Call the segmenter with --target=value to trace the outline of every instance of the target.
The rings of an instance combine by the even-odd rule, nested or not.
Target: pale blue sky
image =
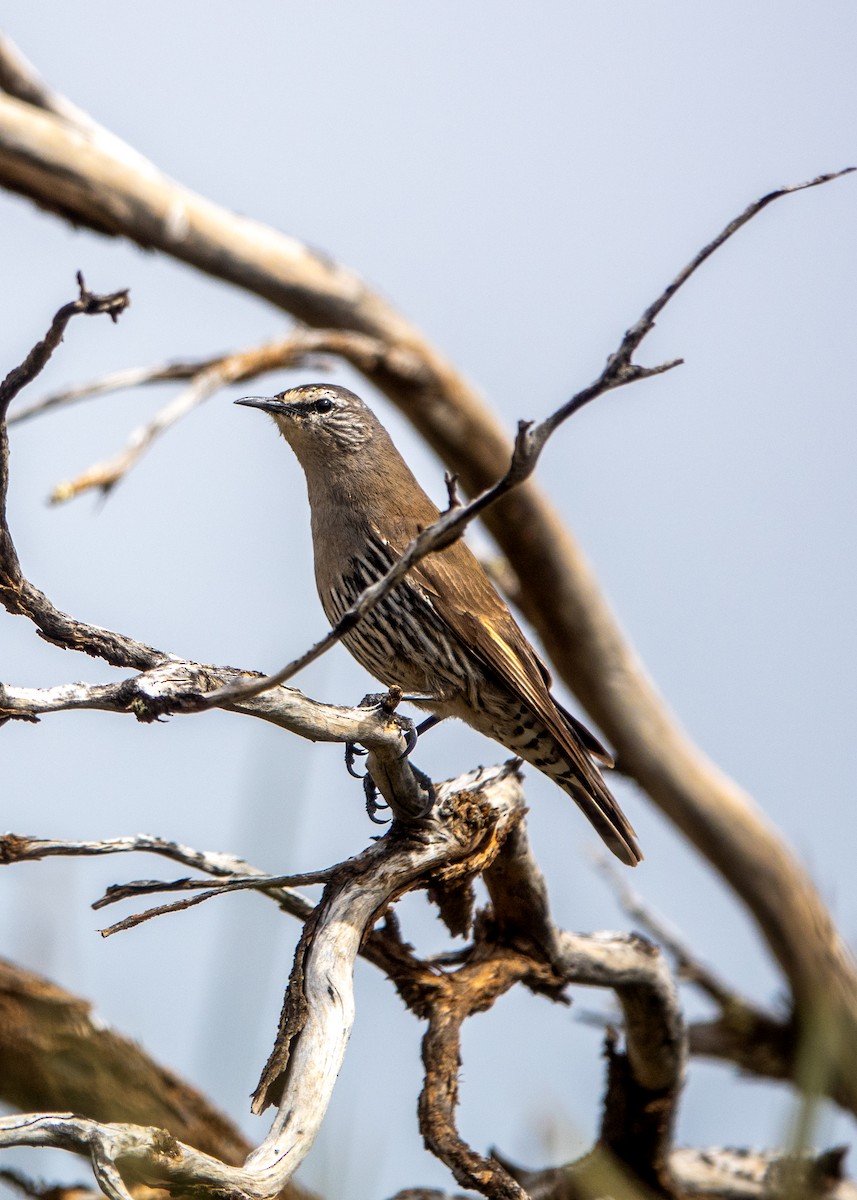
[[[758,194],[857,162],[856,8],[850,3],[487,3],[243,4],[61,5],[8,0],[5,28],[54,85],[188,186],[316,245],[364,275],[431,336],[496,405],[507,425],[545,413],[593,377],[626,328],[693,252]],[[857,886],[853,872],[855,748],[855,413],[851,343],[857,317],[857,183],[853,178],[778,202],[715,257],[663,316],[641,359],[686,358],[681,370],[601,399],[559,434],[543,458],[539,477],[585,546],[624,626],[674,709],[704,749],[754,795],[809,867],[849,939],[857,932]],[[26,571],[63,608],[189,657],[273,670],[325,628],[313,587],[304,488],[297,466],[260,416],[235,409],[224,392],[159,443],[104,506],[87,498],[57,510],[43,504],[54,484],[110,453],[171,390],[97,400],[14,431],[11,518]],[[230,849],[274,871],[316,868],[358,851],[373,832],[335,748],[315,748],[250,721],[218,713],[148,728],[100,713],[5,727],[4,828],[48,836],[97,837],[147,830],[206,848]],[[43,864],[4,872],[0,949],[96,1001],[102,1015],[205,1089],[256,1138],[266,1126],[247,1117],[247,1099],[270,1046],[297,928],[258,899],[241,896],[102,942],[88,904],[106,883],[163,869],[122,860]],[[78,267],[96,290],[131,286],[133,307],[117,326],[79,321],[32,395],[115,368],[251,344],[284,328],[279,312],[156,257],[66,226],[2,195],[4,369],[19,359],[73,289]],[[557,1159],[587,1144],[603,1086],[598,1035],[567,1011],[516,993],[466,1030],[461,1120],[464,1136],[532,1164],[544,1161],[543,1130],[553,1122]],[[380,1199],[409,1184],[449,1185],[447,1174],[422,1150],[415,1118],[420,1028],[373,969],[360,967],[356,1032],[327,1124],[302,1178],[332,1196]],[[632,883],[728,977],[762,1001],[777,1000],[779,977],[734,901],[640,795],[616,785],[648,855]],[[588,859],[595,838],[559,791],[530,774],[531,831],[560,922],[577,930],[627,927]],[[694,1065],[679,1124],[682,1142],[766,1144],[782,1140],[789,1110],[786,1090],[737,1080],[729,1069]],[[22,685],[111,677],[106,667],[44,646],[22,620],[0,619],[1,678]],[[420,765],[443,776],[504,754],[464,728],[441,727],[419,751]],[[315,697],[353,703],[367,690],[367,677],[338,649],[299,681]],[[443,496],[442,468],[385,402],[365,389],[431,493]],[[420,899],[404,905],[405,928],[427,948],[440,938]],[[852,1140],[851,1123],[825,1118],[823,1139]],[[607,997],[579,992],[576,1009],[606,1009]],[[53,1159],[42,1173],[81,1173]]]

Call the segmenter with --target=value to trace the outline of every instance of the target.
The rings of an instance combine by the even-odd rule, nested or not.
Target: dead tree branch
[[[29,420],[52,410],[112,392],[166,382],[191,381],[212,369],[222,368],[227,382],[237,383],[251,380],[267,372],[326,361],[328,356],[340,358],[363,370],[379,369],[383,365],[405,378],[409,373],[417,380],[422,366],[419,359],[406,351],[393,349],[377,338],[344,330],[298,328],[283,337],[247,349],[209,356],[203,359],[176,361],[112,372],[83,384],[59,391],[26,405],[18,405],[8,416],[9,425]]]
[[[362,744],[369,752],[368,767],[385,801],[400,820],[422,815],[430,798],[426,779],[413,769],[406,751],[411,722],[395,713],[396,697],[369,706],[352,708],[320,703],[291,688],[278,688],[254,698],[223,704],[229,710],[254,716],[311,741]],[[0,723],[12,719],[34,722],[48,713],[84,709],[126,714],[144,722],[154,722],[172,714],[204,711],[206,695],[252,673],[186,661],[163,654],[161,664],[131,678],[108,684],[72,683],[44,689],[15,687],[0,683]],[[85,642],[91,628],[66,617]]]
[[[817,1154],[796,1157],[776,1151],[748,1151],[723,1148],[674,1150],[670,1157],[670,1169],[680,1195],[698,1200],[777,1200],[790,1195],[805,1197],[809,1200],[857,1200],[857,1187],[843,1176],[844,1149],[840,1147]],[[576,1163],[541,1171],[529,1171],[507,1164],[509,1170],[525,1189],[530,1200],[573,1200],[605,1194],[621,1197],[639,1196],[609,1163],[594,1157]]]
[[[197,1148],[233,1164],[241,1163],[250,1149],[242,1135],[194,1089],[151,1060],[136,1043],[114,1032],[94,1017],[90,1005],[51,982],[0,959],[0,1086],[3,1100],[21,1110],[67,1109],[100,1119],[162,1126]]]
[[[590,939],[557,931],[550,918],[543,883],[527,843],[522,796],[516,771],[508,767],[477,772],[442,786],[433,819],[395,828],[379,843],[339,868],[303,879],[329,878],[324,896],[316,907],[291,888],[230,855],[203,853],[159,839],[141,836],[100,842],[69,843],[8,836],[0,841],[0,858],[8,863],[59,855],[97,855],[148,850],[236,885],[257,888],[305,922],[276,1046],[257,1092],[257,1107],[278,1102],[280,1113],[267,1140],[244,1167],[268,1171],[290,1138],[285,1112],[306,1114],[307,1094],[314,1097],[318,1073],[336,1075],[328,1055],[343,1053],[350,1013],[350,975],[357,952],[387,973],[410,1008],[428,1023],[425,1045],[426,1081],[420,1107],[423,1136],[462,1181],[491,1195],[523,1195],[496,1159],[481,1156],[460,1139],[454,1120],[459,1029],[466,1018],[487,1008],[518,981],[556,1001],[569,984],[606,986],[616,990],[626,1014],[627,1097],[646,1094],[648,1111],[658,1110],[660,1132],[667,1139],[683,1070],[682,1027],[670,978],[657,954],[641,940],[606,934]],[[470,879],[482,872],[489,882],[493,909],[477,919],[474,944],[448,964],[419,960],[399,938],[395,922],[371,929],[391,901],[412,887],[429,886],[445,914],[463,911],[450,901],[456,894],[469,893]],[[40,1125],[38,1137],[66,1138],[80,1150],[86,1138],[96,1138],[107,1157],[120,1144],[138,1161],[133,1174],[163,1180],[155,1132]],[[660,1143],[637,1139],[632,1171],[661,1179]],[[213,1185],[212,1165],[180,1153],[184,1171],[202,1171],[201,1182]],[[162,888],[160,883],[111,888],[107,898],[141,894]],[[7,1126],[8,1145],[22,1134],[20,1121]],[[472,920],[469,914],[457,932],[466,932]]]
[[[168,1135],[164,1130],[114,1122],[107,1124],[65,1114],[33,1114],[0,1120],[0,1145],[49,1145],[90,1154],[98,1184],[112,1200],[128,1200],[123,1175],[156,1183],[237,1191],[248,1197],[272,1197],[288,1182],[313,1140],[327,1106],[344,1053],[353,1017],[353,965],[365,936],[390,903],[406,891],[437,880],[449,882],[478,871],[496,855],[509,824],[519,820],[523,802],[516,774],[505,767],[441,785],[435,819],[410,833],[400,825],[358,857],[335,869],[320,901],[308,917],[295,962],[276,1046],[258,1087],[254,1106],[258,1112],[273,1102],[280,1106],[269,1134],[241,1168],[232,1167]]]
[[[673,962],[679,979],[695,987],[716,1004],[718,1014],[713,1020],[693,1022],[688,1029],[688,1053],[692,1056],[712,1058],[729,1062],[751,1075],[801,1084],[798,1078],[800,1030],[793,1011],[778,1013],[764,1009],[740,993],[703,962],[676,930],[650,908],[610,864],[605,861],[599,864],[626,913],[661,945]],[[848,1093],[840,1090],[836,1077],[825,1079],[825,1093],[843,1108],[849,1107]]]
[[[74,479],[57,485],[51,496],[52,503],[62,503],[92,489],[107,493],[133,468],[155,440],[225,386],[254,378],[272,370],[305,367],[322,354],[335,355],[356,363],[377,363],[382,360],[396,360],[399,370],[407,371],[409,367],[407,352],[390,353],[378,340],[365,335],[334,330],[298,329],[286,337],[267,342],[259,346],[194,362],[176,363],[116,372],[79,387],[65,390],[21,408],[9,416],[10,424],[92,396],[115,390],[159,382],[189,380],[189,386],[163,406],[150,420],[133,431],[125,447],[109,459],[95,464]]]

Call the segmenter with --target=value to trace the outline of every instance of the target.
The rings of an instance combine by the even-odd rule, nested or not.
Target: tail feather
[[[555,697],[551,696],[554,706],[558,709],[565,721],[569,724],[584,748],[589,755],[599,763],[609,768],[614,767],[614,758],[610,753],[587,727],[567,709],[557,701]]]
[[[643,855],[636,840],[635,831],[601,778],[596,767],[584,781],[579,775],[569,772],[552,777],[577,804],[611,851],[625,864],[634,867],[642,861]]]
[[[549,703],[539,712],[520,698],[516,707],[510,707],[508,693],[482,690],[480,706],[464,703],[449,706],[445,715],[456,716],[488,736],[493,738],[548,777],[570,795],[611,851],[626,865],[635,866],[643,859],[634,830],[604,782],[596,760],[606,765],[613,763],[607,751],[584,726],[548,697]]]
[[[503,739],[504,743],[526,762],[535,767],[559,786],[573,799],[611,851],[626,865],[635,866],[644,859],[633,828],[609,790],[598,767],[582,745],[572,761],[570,753],[545,731],[534,733],[531,729],[526,731],[529,737]]]

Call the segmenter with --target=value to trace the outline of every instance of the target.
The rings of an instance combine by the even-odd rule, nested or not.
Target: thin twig
[[[90,292],[86,287],[82,274],[78,271],[77,278],[79,290],[79,298],[65,305],[58,310],[45,337],[33,347],[21,365],[12,369],[0,385],[0,416],[4,417],[12,399],[40,373],[61,341],[66,327],[74,315],[88,315],[107,314],[114,323],[129,304],[129,293],[127,289],[107,295],[98,295]]]
[[[160,409],[151,420],[135,429],[124,449],[111,458],[97,463],[75,478],[58,484],[51,493],[50,500],[53,504],[63,503],[88,490],[97,489],[106,495],[136,463],[156,438],[218,391],[228,381],[222,367],[212,367],[196,376],[190,385]]]
[[[63,503],[95,487],[106,494],[133,468],[154,440],[225,385],[247,381],[274,370],[306,368],[312,363],[322,361],[319,355],[334,355],[359,366],[387,361],[401,374],[414,373],[418,367],[406,350],[388,347],[375,338],[352,331],[299,329],[288,335],[251,348],[210,356],[204,359],[183,361],[113,372],[82,385],[57,392],[16,410],[8,419],[9,424],[23,421],[61,407],[113,391],[163,382],[188,380],[191,385],[161,408],[151,420],[134,430],[125,447],[109,459],[95,464],[74,479],[58,484],[51,496],[52,503]]]
[[[126,899],[156,892],[192,890],[200,894],[175,902],[153,907],[100,930],[102,937],[108,937],[115,933],[131,929],[155,917],[184,910],[202,903],[217,896],[243,890],[266,891],[270,894],[275,888],[278,893],[299,886],[323,884],[330,880],[331,870],[289,875],[252,877],[221,880],[215,883],[205,880],[185,879],[167,882],[161,881],[137,881],[110,887],[102,898],[92,904],[92,908],[97,910]]]
[[[721,1008],[729,1006],[736,998],[734,991],[712,970],[699,960],[677,930],[655,912],[601,854],[595,860],[597,868],[608,883],[626,915],[654,938],[671,956],[681,977],[695,984]]]
[[[608,391],[671,370],[683,362],[679,358],[651,367],[642,367],[632,363],[632,357],[654,325],[655,318],[702,263],[751,219],[777,198],[831,181],[856,169],[848,168],[843,171],[826,174],[808,182],[779,189],[754,202],[738,217],[733,220],[684,267],[628,331],[596,380],[578,393],[539,424],[520,421],[510,464],[503,478],[465,505],[458,503],[454,483],[448,483],[450,505],[433,525],[429,526],[410,542],[400,557],[379,581],[365,589],[327,634],[300,656],[267,678],[235,683],[208,695],[206,701],[211,707],[241,697],[258,695],[269,688],[286,682],[325,653],[383,600],[418,562],[429,555],[445,548],[461,537],[469,524],[505,495],[532,475],[545,444],[556,429],[588,403]]]
[[[0,836],[0,864],[8,865],[15,862],[35,861],[48,857],[98,856],[127,853],[150,852],[219,878],[226,877],[263,878],[267,873],[235,856],[219,852],[199,851],[175,842],[144,834],[99,841],[66,841],[31,838],[13,834]],[[314,908],[313,902],[295,890],[279,887],[265,889],[264,893],[276,902],[281,909],[301,920],[306,920]]]
[[[90,398],[149,384],[191,379],[218,360],[217,358],[191,362],[166,363],[147,367],[126,368],[111,372],[82,384],[52,393],[27,405],[20,405],[8,414],[8,426],[21,423],[57,408],[65,407]]]
[[[95,911],[128,899],[159,893],[208,890],[223,893],[247,890],[261,890],[320,885],[328,882],[331,872],[330,868],[317,871],[276,875],[255,875],[221,879],[216,881],[197,879],[187,877],[174,880],[134,880],[121,885],[112,885],[106,889],[105,894],[91,906]]]
[[[52,393],[27,405],[19,405],[8,417],[9,425],[23,422],[61,407],[113,392],[165,382],[190,381],[210,369],[222,366],[233,383],[249,381],[269,371],[326,363],[329,357],[342,358],[358,368],[386,364],[400,376],[418,376],[421,361],[404,347],[392,347],[379,339],[353,331],[333,329],[311,329],[299,327],[285,336],[245,349],[210,355],[200,359],[182,360],[117,370],[81,384]]]
[[[224,894],[221,890],[210,890],[167,904],[153,907],[137,914],[132,915],[107,927],[103,927],[99,931],[101,935],[105,939],[113,934],[129,930],[157,917],[185,910],[203,903],[208,900]]]

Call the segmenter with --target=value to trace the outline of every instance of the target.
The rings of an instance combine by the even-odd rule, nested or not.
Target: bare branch
[[[236,683],[210,696],[208,702],[212,705],[244,696],[258,695],[266,689],[286,682],[332,647],[396,587],[412,567],[429,555],[445,548],[461,537],[468,525],[532,475],[545,444],[556,429],[585,405],[608,391],[669,370],[682,363],[680,358],[653,368],[643,368],[632,363],[632,356],[648,333],[654,328],[654,319],[681,286],[711,254],[748,221],[776,198],[838,178],[856,169],[848,169],[820,177],[810,182],[780,189],[749,206],[741,216],[735,219],[682,270],[627,333],[598,378],[537,425],[520,421],[511,462],[501,479],[465,505],[459,504],[453,478],[448,476],[449,507],[434,524],[428,527],[409,543],[398,560],[380,580],[366,588],[328,633],[303,654],[266,678],[245,684]]]
[[[405,735],[413,723],[395,713],[396,698],[384,697],[381,702],[355,708],[330,705],[310,699],[295,689],[277,688],[258,697],[224,704],[230,710],[258,717],[309,740],[342,743],[361,743],[369,752],[368,765],[374,781],[396,818],[406,821],[421,818],[431,801],[431,789],[425,777],[415,770],[406,751],[410,745]],[[212,666],[172,658],[132,678],[109,684],[73,683],[45,689],[26,689],[0,684],[0,724],[7,719],[34,720],[49,712],[79,709],[94,709],[132,715],[143,723],[158,720],[169,714],[207,711],[206,694],[248,674],[232,668]]]
[[[801,1041],[800,1028],[793,1011],[778,1013],[764,1009],[736,990],[699,959],[688,943],[641,899],[603,858],[598,865],[613,887],[625,911],[663,946],[675,963],[680,978],[695,986],[718,1006],[718,1015],[712,1020],[695,1022],[688,1028],[688,1051],[691,1056],[712,1058],[732,1063],[747,1073],[764,1078],[790,1081],[800,1086],[802,1081],[798,1076]],[[849,1091],[842,1088],[840,1079],[828,1075],[821,1080],[824,1094],[844,1108],[850,1107]]]
[[[843,1176],[844,1148],[840,1147],[817,1154],[808,1154],[798,1159],[778,1151],[752,1151],[719,1148],[701,1149],[684,1148],[671,1152],[669,1167],[678,1194],[698,1200],[764,1200],[791,1195],[830,1200],[857,1200],[857,1187]],[[637,1200],[641,1193],[626,1179],[622,1178],[606,1156],[595,1154],[565,1166],[537,1171],[526,1170],[505,1164],[523,1186],[531,1200],[578,1200],[583,1196],[609,1195]]]
[[[319,905],[312,911],[299,947],[276,1046],[257,1089],[255,1107],[258,1112],[274,1101],[280,1106],[268,1136],[241,1168],[231,1167],[197,1151],[160,1130],[131,1125],[102,1124],[58,1113],[0,1119],[0,1145],[51,1145],[79,1152],[88,1147],[100,1187],[114,1200],[128,1200],[120,1169],[152,1182],[237,1191],[249,1197],[270,1197],[286,1184],[311,1145],[327,1107],[346,1046],[353,1017],[353,969],[363,938],[387,906],[404,892],[433,879],[479,869],[493,857],[503,840],[503,830],[524,804],[516,774],[507,767],[455,779],[440,787],[435,819],[410,835],[400,825],[362,854],[335,869]]]
[[[50,411],[101,395],[145,385],[193,378],[218,360],[207,359],[192,363],[177,362],[161,364],[149,367],[127,368],[108,373],[86,383],[52,393],[42,399],[14,407],[9,413],[7,423],[10,427]]]
[[[186,910],[215,897],[243,890],[253,890],[274,894],[279,898],[283,891],[291,893],[294,887],[326,883],[333,872],[329,869],[314,872],[275,876],[267,875],[223,879],[215,883],[194,879],[184,879],[172,881],[146,880],[111,886],[100,900],[93,903],[92,908],[97,910],[129,898],[158,892],[181,891],[197,891],[197,895],[154,907],[126,918],[100,930],[102,937],[129,930],[156,917]]]
[[[0,89],[8,94],[36,107],[54,114],[86,131],[95,128],[95,123],[82,111],[47,86],[17,46],[6,35],[0,35]]]
[[[525,823],[522,819],[509,833],[498,856],[483,873],[483,879],[491,901],[493,920],[496,924],[497,936],[506,945],[526,950],[537,958],[541,957],[557,970],[562,955],[558,931],[551,916],[545,880],[532,852]]]
[[[419,1102],[420,1127],[426,1146],[450,1168],[457,1182],[495,1200],[527,1200],[527,1194],[494,1156],[486,1157],[479,1154],[466,1144],[457,1131],[454,1114],[458,1101],[458,1085],[461,1069],[460,1044],[460,1027],[469,1011],[458,1005],[435,1004],[429,1014],[429,1026],[422,1043],[422,1056],[425,1069],[425,1082]],[[497,979],[498,986],[492,997],[484,996],[486,1008],[503,989],[518,980],[514,973],[503,979]]]
[[[11,371],[0,385],[0,602],[12,614],[27,616],[34,622],[45,639],[64,648],[74,648],[103,658],[114,665],[148,668],[163,660],[167,656],[135,640],[99,627],[83,624],[56,609],[45,596],[24,577],[7,523],[6,508],[9,474],[9,449],[5,415],[9,402],[40,372],[61,340],[64,330],[73,316],[105,313],[115,321],[128,303],[127,291],[100,296],[90,293],[79,274],[80,298],[61,308],[55,315],[48,333],[30,352],[22,364]]]
[[[49,87],[15,44],[5,35],[0,34],[0,90],[30,106],[58,117],[64,125],[87,140],[100,145],[119,161],[139,170],[151,170],[151,164],[128,144],[99,124],[88,114],[61,94]]]
[[[99,856],[126,853],[151,852],[219,878],[236,876],[261,879],[267,873],[230,854],[208,851],[202,852],[164,839],[143,834],[101,841],[73,842],[33,838],[9,833],[0,837],[0,864],[6,865],[24,861],[36,861],[49,857]],[[312,901],[290,888],[262,886],[263,893],[274,900],[282,910],[301,920],[306,920],[315,907]]]
[[[88,490],[97,489],[106,494],[114,487],[135,464],[155,439],[217,392],[226,381],[220,368],[212,368],[198,375],[192,383],[158,411],[150,421],[134,430],[126,447],[111,459],[97,463],[75,478],[57,485],[50,496],[51,503],[63,503]]]
[[[680,977],[697,985],[702,992],[721,1006],[731,1003],[734,994],[727,984],[722,980],[693,953],[689,945],[673,927],[651,909],[619,873],[613,869],[604,856],[599,855],[596,860],[599,871],[609,884],[626,915],[648,933],[664,948],[674,961]]]
[[[253,348],[215,357],[196,363],[182,363],[115,373],[84,387],[63,392],[18,411],[15,417],[19,420],[70,402],[116,388],[177,379],[190,379],[190,386],[169,402],[148,422],[133,432],[125,448],[109,460],[96,464],[75,479],[58,485],[50,497],[54,503],[64,502],[95,487],[106,493],[135,465],[154,440],[224,386],[249,379],[272,370],[306,366],[311,356],[325,351],[358,362],[392,357],[378,341],[364,335],[334,331],[300,329],[287,336]],[[405,353],[396,356],[401,370],[406,368]]]
[[[48,842],[9,836],[0,842],[0,853],[6,862],[63,854],[97,854],[149,850],[218,876],[226,888],[255,887],[269,895],[307,921],[277,1044],[257,1095],[257,1104],[279,1099],[281,1115],[290,1103],[282,1089],[301,1077],[307,1068],[290,1057],[326,990],[310,987],[314,956],[326,964],[324,977],[340,1003],[346,995],[344,980],[330,977],[331,959],[344,969],[358,952],[387,972],[412,1010],[430,1021],[425,1045],[426,1081],[420,1108],[423,1134],[460,1180],[491,1195],[517,1196],[519,1192],[496,1160],[479,1155],[461,1140],[454,1123],[459,1029],[466,1017],[491,1005],[498,996],[519,981],[556,1000],[567,983],[607,986],[616,991],[626,1015],[626,1055],[613,1058],[629,1065],[622,1081],[624,1122],[606,1124],[601,1138],[643,1178],[659,1180],[684,1062],[682,1026],[670,977],[657,953],[642,940],[609,934],[590,938],[557,932],[550,919],[543,883],[528,847],[516,774],[509,766],[472,774],[442,786],[436,816],[407,834],[401,826],[364,854],[330,873],[327,891],[318,907],[282,887],[283,882],[316,882],[328,872],[288,878],[266,875],[230,856],[204,854],[158,839],[141,837],[91,843]],[[413,876],[410,856],[418,846],[418,862],[439,839],[445,847],[445,867],[432,866],[433,887],[461,887],[475,871],[484,873],[496,907],[489,921],[483,918],[475,946],[456,963],[422,962],[399,940],[393,925],[367,934],[362,905],[372,909],[372,922],[385,907],[374,892],[376,872],[382,871],[391,897],[426,881],[423,869]],[[161,889],[164,884],[147,882],[109,890],[107,900]],[[346,948],[340,943],[344,910],[357,925]],[[636,1121],[633,1157],[620,1137]],[[199,880],[175,882],[174,888],[211,888]],[[337,948],[325,951],[326,928],[336,932]],[[314,1064],[327,1052],[306,1048]]]
[[[113,1120],[165,1125],[172,1133],[204,1151],[234,1164],[241,1163],[251,1148],[238,1130],[195,1089],[148,1057],[138,1044],[109,1028],[93,1012],[90,1004],[51,982],[9,962],[0,959],[0,1095],[7,1104],[25,1110],[65,1108],[91,1117],[109,1114]]]
[[[658,298],[647,308],[641,317],[626,333],[617,351],[608,358],[607,364],[599,379],[578,393],[527,436],[539,444],[539,451],[555,428],[586,404],[610,388],[663,372],[681,364],[682,360],[678,359],[653,368],[641,368],[632,364],[633,355],[654,327],[656,319],[676,293],[708,258],[746,224],[770,204],[781,197],[825,184],[854,172],[857,168],[849,167],[839,171],[821,175],[809,181],[776,189],[750,204],[740,215],[728,223],[717,236],[701,249],[667,286]]]

